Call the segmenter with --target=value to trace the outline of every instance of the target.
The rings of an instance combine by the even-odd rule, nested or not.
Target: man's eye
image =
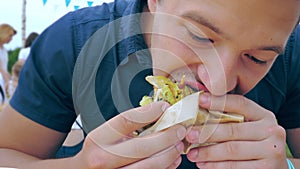
[[[187,31],[189,32],[189,36],[194,40],[198,42],[205,43],[212,43],[215,42],[211,39],[207,38],[203,36],[199,36],[192,33],[193,32]]]
[[[267,61],[262,60],[258,59],[255,57],[249,54],[243,54],[253,62],[256,64],[262,65],[266,65],[267,63]]]

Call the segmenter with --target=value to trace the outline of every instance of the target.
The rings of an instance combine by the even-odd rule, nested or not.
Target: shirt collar
[[[119,59],[120,59],[122,63],[120,64],[124,64],[128,62],[128,56],[129,56],[133,54],[135,55],[138,61],[138,63],[144,66],[151,66],[152,64],[150,53],[144,39],[140,25],[140,19],[142,10],[143,12],[143,8],[146,4],[146,1],[142,0],[135,0],[130,2],[130,3],[126,9],[123,14],[123,17],[125,17],[125,19],[121,19],[120,26],[119,37],[124,37],[124,35],[129,37],[121,41],[119,45],[118,51]],[[128,35],[132,35],[134,36],[130,36]],[[141,51],[143,52],[138,52]]]

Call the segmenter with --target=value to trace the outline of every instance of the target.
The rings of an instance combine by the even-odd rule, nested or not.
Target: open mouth
[[[181,71],[177,71],[179,72],[173,72],[168,78],[172,80],[173,82],[177,82],[178,85],[179,83],[179,87],[184,87],[185,85],[187,86],[196,92],[201,91],[207,92],[209,91],[204,84],[205,83],[202,83],[200,79],[199,80],[195,74],[196,73]]]
[[[199,101],[199,97],[202,92],[198,91],[208,91],[208,90],[203,83],[195,79],[185,79],[185,75],[179,80],[172,79],[168,77],[162,76],[147,76],[146,79],[149,83],[153,85],[154,91],[154,95],[150,97],[145,95],[140,102],[141,107],[142,106],[158,101],[162,100],[168,102],[171,106],[165,110],[163,114],[156,122],[149,125],[137,131],[136,134],[138,136],[144,136],[153,133],[158,132],[177,124],[181,124],[187,128],[188,127],[194,125],[216,124],[223,123],[244,122],[244,116],[238,114],[228,113],[224,113],[217,111],[213,111],[202,108],[198,105]],[[184,150],[183,154],[187,154],[190,149],[201,146],[205,146],[215,144],[214,142],[206,142],[202,144],[191,144],[184,140]],[[206,136],[210,136],[215,129],[204,127],[205,133],[210,133]],[[190,91],[195,89],[195,92]]]
[[[208,92],[208,90],[204,85],[204,84],[197,81],[185,81],[185,84],[191,88],[196,91],[201,91]]]

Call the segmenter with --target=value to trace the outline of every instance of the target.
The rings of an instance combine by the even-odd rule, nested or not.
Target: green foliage
[[[288,158],[292,158],[293,157],[292,153],[291,153],[289,148],[287,144],[286,147],[286,153]]]
[[[9,58],[8,59],[8,70],[11,74],[12,65],[13,67],[14,63],[18,60],[18,55],[20,51],[21,48],[16,48],[16,49],[8,51]]]

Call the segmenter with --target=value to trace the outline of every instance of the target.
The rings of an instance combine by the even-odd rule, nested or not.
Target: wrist
[[[83,153],[82,150],[75,155],[76,156],[71,157],[72,164],[69,165],[73,166],[69,168],[76,169],[81,169],[88,168],[92,168],[89,163],[88,160],[89,162],[87,154]]]

